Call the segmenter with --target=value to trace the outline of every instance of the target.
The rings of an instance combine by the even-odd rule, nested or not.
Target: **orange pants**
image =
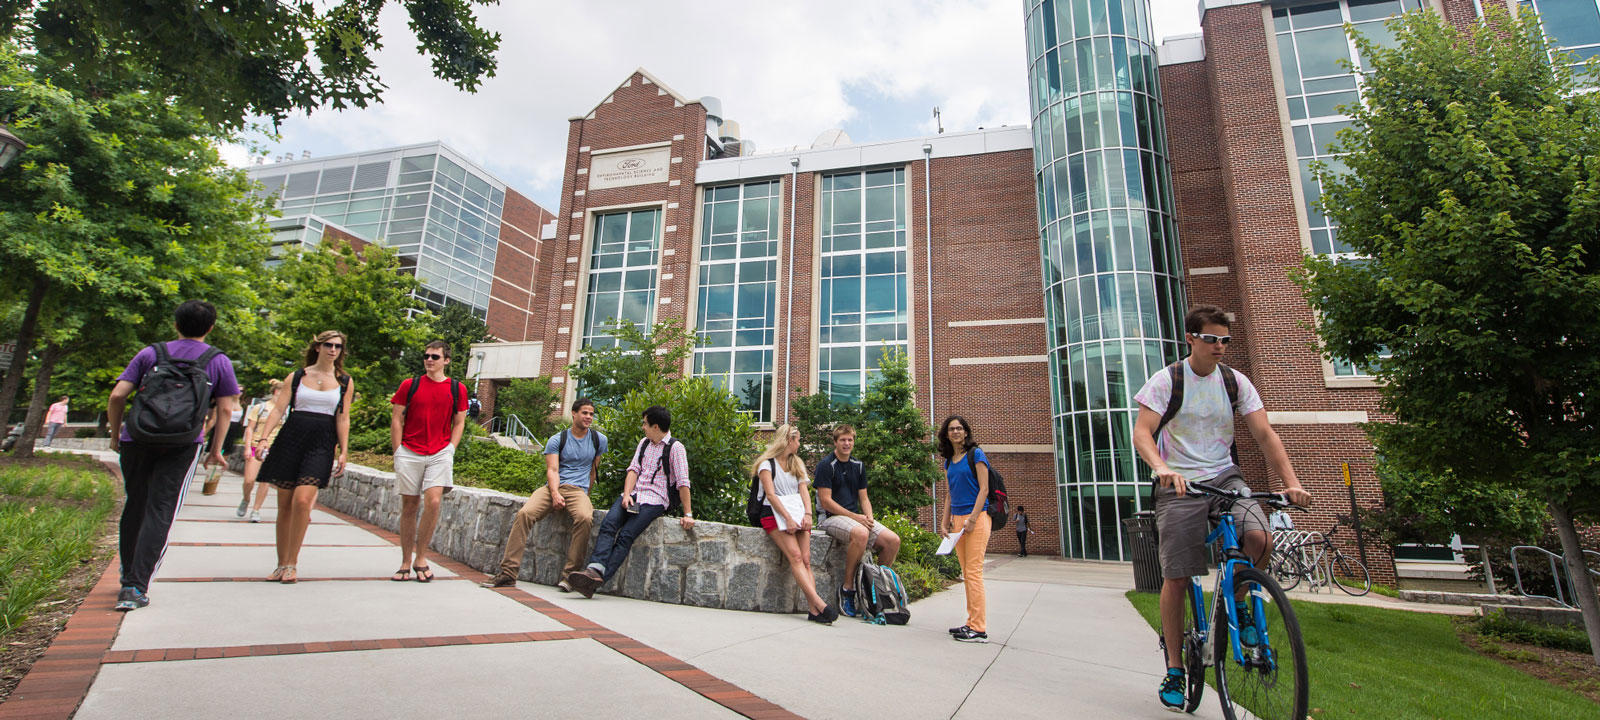
[[[978,518],[973,529],[964,533],[955,545],[955,550],[962,569],[967,609],[967,627],[978,632],[986,632],[986,595],[983,578],[983,564],[992,526],[988,513],[978,510]],[[952,516],[953,530],[960,530],[964,525],[968,515]]]

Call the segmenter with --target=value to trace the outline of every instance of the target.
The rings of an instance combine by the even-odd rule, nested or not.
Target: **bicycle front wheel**
[[[1218,621],[1213,628],[1217,689],[1226,719],[1301,720],[1307,717],[1309,702],[1309,678],[1303,638],[1294,611],[1281,587],[1266,574],[1255,568],[1242,568],[1235,574],[1235,587],[1245,599],[1246,612],[1238,618],[1241,653],[1233,653],[1231,634],[1224,605],[1228,599],[1217,597]]]
[[[1332,562],[1332,582],[1345,592],[1353,596],[1363,596],[1369,593],[1371,589],[1371,580],[1367,568],[1360,562],[1342,554],[1338,554]]]

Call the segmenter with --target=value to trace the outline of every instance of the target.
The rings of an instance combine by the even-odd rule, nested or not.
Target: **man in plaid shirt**
[[[676,490],[684,511],[679,524],[685,531],[693,526],[686,452],[682,444],[673,439],[669,432],[671,421],[670,412],[662,406],[651,406],[643,412],[642,428],[645,438],[639,445],[628,468],[622,495],[613,504],[602,522],[587,568],[569,574],[566,579],[571,588],[589,598],[600,587],[610,580],[626,559],[633,543],[655,520],[666,512],[670,503],[668,493]]]

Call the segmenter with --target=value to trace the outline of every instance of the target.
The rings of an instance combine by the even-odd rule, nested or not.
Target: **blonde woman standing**
[[[282,380],[274,379],[270,381],[269,391],[265,398],[246,411],[244,419],[245,459],[243,475],[243,496],[236,514],[240,517],[244,517],[248,507],[249,522],[256,523],[260,521],[260,511],[267,495],[267,485],[263,483],[258,488],[256,480],[266,453],[257,449],[257,441],[264,439],[269,448],[281,428],[276,428],[271,435],[264,434],[265,422],[279,403],[277,394],[284,384]],[[255,492],[254,504],[249,504],[253,488]]]
[[[350,404],[354,394],[352,380],[344,371],[347,337],[338,331],[326,331],[316,336],[305,351],[305,367],[284,378],[287,401],[273,409],[265,424],[265,431],[255,445],[258,451],[268,449],[267,438],[272,437],[287,412],[288,418],[272,443],[259,472],[259,481],[271,483],[278,488],[278,512],[276,520],[276,543],[279,565],[266,579],[287,584],[298,582],[297,563],[319,489],[326,487],[331,476],[343,474],[347,460]]]
[[[762,502],[761,514],[756,519],[785,557],[795,580],[807,599],[809,610],[807,620],[824,624],[831,624],[838,616],[837,610],[820,598],[811,566],[810,536],[813,525],[813,507],[809,490],[809,479],[803,462],[798,455],[799,431],[788,425],[782,425],[776,432],[769,446],[757,459],[751,470],[758,483],[758,497]]]

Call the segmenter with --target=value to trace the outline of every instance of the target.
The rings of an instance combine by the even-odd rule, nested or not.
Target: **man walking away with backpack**
[[[588,493],[596,477],[601,458],[609,449],[607,438],[593,427],[596,414],[594,402],[585,396],[572,405],[572,427],[551,437],[545,446],[546,484],[535,490],[515,516],[499,571],[482,586],[487,587],[510,587],[515,585],[529,534],[534,524],[553,510],[567,512],[572,524],[566,561],[556,588],[562,592],[570,592],[572,588],[566,577],[582,570],[588,547],[594,509]]]
[[[232,414],[240,393],[230,359],[203,341],[215,324],[216,310],[208,301],[188,300],[175,310],[175,326],[180,339],[151,346],[139,351],[118,378],[108,401],[107,419],[111,434],[110,449],[119,452],[126,497],[119,528],[121,587],[115,608],[123,612],[144,607],[149,604],[148,585],[164,554],[171,525],[180,509],[185,489],[195,474],[206,416],[214,406],[220,415]],[[206,466],[220,466],[224,462],[220,452],[228,427],[220,423],[215,426]],[[138,393],[124,423],[126,404],[136,388]]]
[[[1154,491],[1159,560],[1164,581],[1159,602],[1168,669],[1157,696],[1166,709],[1180,711],[1185,701],[1185,674],[1181,659],[1184,607],[1191,576],[1208,574],[1205,541],[1213,514],[1220,512],[1221,500],[1203,495],[1187,495],[1187,482],[1201,481],[1226,489],[1248,489],[1234,458],[1234,412],[1242,416],[1273,472],[1284,482],[1289,499],[1297,505],[1310,506],[1311,496],[1301,487],[1281,441],[1269,423],[1261,399],[1248,377],[1220,363],[1231,338],[1229,317],[1216,306],[1199,306],[1187,313],[1185,327],[1190,353],[1188,358],[1156,372],[1134,397],[1140,406],[1133,438],[1138,455],[1151,467],[1158,486]],[[1259,567],[1270,550],[1267,519],[1256,501],[1242,501],[1232,506],[1242,548]],[[1241,619],[1241,642],[1250,646],[1253,629],[1248,620]],[[1248,609],[1241,603],[1238,609],[1241,618],[1248,618]]]
[[[566,579],[572,589],[590,599],[598,588],[613,577],[626,558],[634,541],[659,517],[667,512],[671,503],[669,494],[675,490],[682,506],[681,528],[688,530],[694,526],[686,453],[682,444],[673,439],[669,433],[671,418],[669,411],[661,406],[651,406],[643,412],[642,429],[645,437],[638,445],[628,468],[622,495],[613,504],[602,522],[588,566],[583,571],[570,573]]]
[[[450,345],[441,339],[427,344],[422,355],[426,375],[404,380],[392,397],[391,442],[393,448],[397,490],[402,500],[399,527],[402,564],[391,579],[405,582],[414,571],[419,582],[430,582],[434,576],[426,560],[428,547],[438,519],[442,495],[453,488],[453,458],[464,431],[467,408],[467,392],[463,384],[447,376],[445,371],[450,361]]]
[[[864,463],[852,456],[856,433],[852,426],[843,424],[833,430],[834,450],[821,460],[815,470],[815,487],[824,518],[819,526],[829,536],[846,545],[847,565],[840,592],[838,607],[847,617],[857,617],[854,597],[859,566],[869,548],[879,551],[878,564],[891,565],[897,556],[901,541],[898,535],[873,518]]]

